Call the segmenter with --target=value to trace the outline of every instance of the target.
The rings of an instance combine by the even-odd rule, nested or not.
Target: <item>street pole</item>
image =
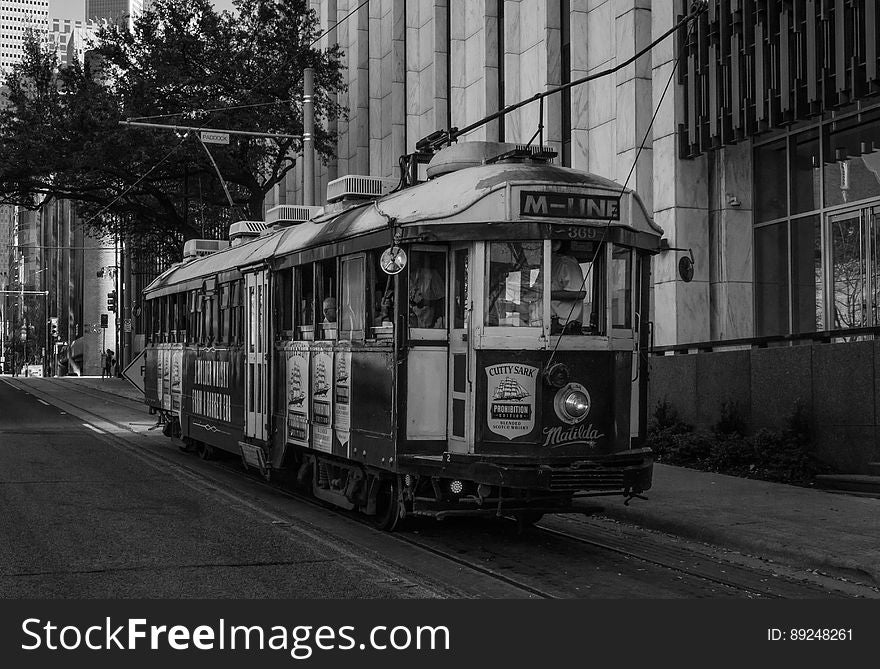
[[[115,352],[118,361],[122,353],[120,346],[120,333],[121,321],[119,317],[120,311],[120,305],[123,298],[120,290],[121,282],[119,242],[119,236],[117,231],[114,243],[114,258],[116,269],[114,289],[116,293],[116,309],[114,318],[115,324],[114,330]],[[110,372],[113,376],[114,370],[112,366]]]
[[[6,319],[5,317],[6,313],[5,304],[6,306],[6,296],[4,293],[2,307],[0,307],[0,376],[5,372],[5,358],[6,354],[5,343]]]
[[[117,301],[117,305],[122,305],[123,319],[123,347],[126,355],[124,359],[120,358],[120,369],[124,369],[130,363],[134,356],[134,332],[133,299],[136,294],[133,286],[131,269],[132,263],[130,248],[123,240],[121,261],[122,267],[122,286],[123,296]],[[131,323],[131,329],[125,329],[126,320]]]
[[[308,206],[314,205],[314,152],[313,148],[314,140],[314,72],[312,68],[304,68],[303,73],[303,83],[304,87],[303,94],[303,205]]]

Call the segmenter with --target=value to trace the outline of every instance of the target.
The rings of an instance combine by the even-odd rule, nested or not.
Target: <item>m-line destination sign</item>
[[[602,220],[620,220],[620,198],[616,196],[610,196],[576,193],[543,192],[537,191],[520,191],[520,215],[556,218]]]

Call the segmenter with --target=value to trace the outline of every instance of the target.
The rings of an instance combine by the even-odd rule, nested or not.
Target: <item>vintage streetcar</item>
[[[389,529],[407,515],[493,514],[534,522],[544,513],[573,511],[573,498],[606,495],[635,496],[651,487],[653,457],[643,443],[646,425],[646,357],[650,256],[659,250],[661,235],[636,194],[607,179],[551,164],[546,153],[490,142],[467,142],[438,151],[427,167],[428,180],[400,190],[375,177],[345,177],[329,184],[327,207],[278,206],[267,213],[267,222],[239,222],[230,227],[230,242],[188,241],[185,260],[162,274],[146,290],[146,402],[169,421],[167,432],[206,458],[218,450],[233,453],[267,477],[279,469],[324,501],[371,516],[378,526]]]

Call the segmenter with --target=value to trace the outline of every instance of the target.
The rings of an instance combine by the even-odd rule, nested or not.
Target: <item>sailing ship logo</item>
[[[289,407],[302,407],[306,396],[302,387],[302,373],[298,364],[294,363],[291,370],[289,381],[288,400]]]
[[[488,381],[486,421],[489,430],[510,440],[529,435],[535,428],[535,398],[538,367],[516,363],[503,363],[486,367]]]
[[[513,378],[508,376],[503,379],[496,389],[493,395],[493,400],[511,400],[518,401],[530,396],[530,393],[519,383]]]
[[[331,387],[327,382],[326,365],[324,360],[322,357],[318,363],[315,373],[314,390],[314,396],[326,396]]]
[[[339,355],[337,368],[336,381],[339,384],[344,384],[349,378],[349,374],[347,360],[347,355]]]

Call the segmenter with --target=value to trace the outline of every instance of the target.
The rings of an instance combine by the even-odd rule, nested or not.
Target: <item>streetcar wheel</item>
[[[545,514],[541,512],[533,511],[522,511],[515,514],[515,518],[519,527],[522,529],[532,526],[541,521]]]
[[[215,454],[213,447],[205,443],[200,441],[196,448],[197,453],[200,458],[204,460],[212,460]]]
[[[192,453],[196,451],[196,446],[194,440],[188,437],[184,437],[181,444],[177,447],[183,452],[188,453]]]
[[[398,499],[398,486],[395,478],[385,478],[378,481],[376,485],[378,486],[376,501],[376,512],[373,521],[376,527],[384,531],[393,531],[397,526],[400,520],[400,511]]]

